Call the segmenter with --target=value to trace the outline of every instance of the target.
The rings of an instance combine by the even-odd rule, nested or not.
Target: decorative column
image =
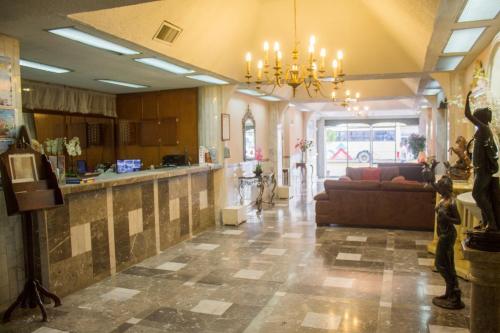
[[[283,146],[280,150],[278,146],[283,144],[281,135],[279,135],[278,127],[283,124],[283,116],[288,106],[288,102],[271,102],[267,105],[269,105],[270,123],[268,136],[269,140],[269,160],[278,183],[278,185],[282,185],[283,152]]]
[[[471,299],[470,328],[470,333],[500,333],[500,252],[491,252],[476,250],[463,245],[464,257],[470,261],[471,269],[472,292]]]
[[[227,113],[227,107],[230,97],[236,88],[236,85],[226,85],[224,86],[207,86],[199,88],[198,107],[198,123],[199,145],[209,148],[215,148],[217,152],[217,160],[212,162],[224,165],[224,149],[225,145],[221,138],[221,113]],[[214,207],[216,224],[221,222],[221,210],[226,204],[226,198],[225,194],[226,190],[225,176],[225,168],[214,171],[212,181],[214,188]]]

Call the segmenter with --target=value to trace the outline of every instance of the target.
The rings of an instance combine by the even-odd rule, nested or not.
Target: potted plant
[[[426,140],[425,136],[417,134],[414,133],[409,136],[408,141],[408,147],[413,156],[416,157],[419,163],[425,162],[426,159],[424,149],[425,151]]]
[[[257,148],[255,152],[255,160],[257,161],[257,165],[255,167],[254,172],[255,176],[259,177],[262,175],[263,171],[261,163],[263,160],[263,156],[261,148]]]
[[[82,151],[81,152],[80,142],[78,137],[74,137],[68,141],[67,142],[65,137],[64,140],[64,145],[66,149],[66,151],[70,159],[70,166],[69,170],[67,174],[68,176],[72,177],[76,176],[76,172],[74,170],[74,157],[79,156],[81,155]]]
[[[297,142],[295,146],[295,149],[300,149],[302,155],[301,156],[301,162],[304,163],[306,162],[306,158],[307,152],[312,146],[313,142],[312,140],[302,139],[297,139]]]

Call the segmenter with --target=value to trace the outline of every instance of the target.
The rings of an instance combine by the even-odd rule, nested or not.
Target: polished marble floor
[[[468,333],[470,284],[461,280],[466,309],[458,311],[447,311],[432,306],[431,298],[444,292],[444,283],[440,276],[432,271],[433,259],[426,251],[426,245],[432,238],[432,232],[401,231],[396,230],[329,227],[317,228],[314,223],[314,201],[309,193],[289,201],[280,201],[273,207],[266,208],[259,218],[250,208],[248,221],[238,227],[222,227],[204,232],[193,239],[179,244],[150,259],[63,299],[63,307],[49,309],[49,323],[40,323],[38,314],[17,312],[12,323],[0,326],[0,332],[77,333],[201,332],[206,333],[241,332],[247,333],[264,332],[426,333]]]

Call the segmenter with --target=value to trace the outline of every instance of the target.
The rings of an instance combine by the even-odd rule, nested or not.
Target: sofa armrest
[[[314,196],[314,200],[329,200],[329,197],[327,193],[325,192],[321,192],[319,193]]]

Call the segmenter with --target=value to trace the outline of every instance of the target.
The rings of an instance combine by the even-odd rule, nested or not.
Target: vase
[[[420,151],[417,157],[417,161],[418,163],[422,163],[426,162],[427,158],[426,159],[426,155],[424,151]]]
[[[306,151],[302,151],[301,154],[301,163],[306,163],[307,157],[307,153]]]
[[[65,156],[63,155],[49,155],[48,158],[51,165],[52,170],[56,176],[58,181],[61,185],[65,183],[65,175],[66,169]]]

